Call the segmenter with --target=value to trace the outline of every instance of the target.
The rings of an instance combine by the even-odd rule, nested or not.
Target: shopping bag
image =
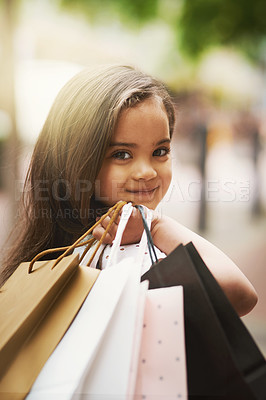
[[[79,257],[75,254],[68,256],[66,255],[94,228],[92,227],[72,245],[66,248],[46,250],[38,255],[29,263],[22,263],[1,289],[0,296],[0,389],[1,399],[23,399],[28,392],[42,367],[68,328],[81,306],[98,276],[99,271],[79,265]],[[44,254],[60,250],[66,250],[56,261],[34,262]],[[110,222],[110,227],[123,204],[117,204],[107,214],[115,210],[114,215]],[[88,245],[92,243],[91,239],[87,241]]]
[[[143,328],[137,373],[134,400],[143,399],[155,400],[160,399],[174,400],[179,398],[184,400],[187,399],[186,355],[185,351],[183,297],[183,290],[182,286],[169,287],[149,290],[146,294]]]
[[[139,336],[142,326],[142,322],[139,316],[143,302],[143,293],[147,288],[140,285],[140,277],[141,259],[144,254],[147,243],[144,233],[140,244],[138,257],[126,259],[117,264],[116,257],[125,226],[132,210],[132,205],[130,204],[123,208],[117,233],[110,256],[111,267],[101,272],[89,295],[86,299],[75,319],[59,344],[44,366],[26,400],[39,399],[75,399],[79,398],[102,399],[126,399],[135,371],[132,372],[132,364],[137,365],[132,361],[132,357],[138,357],[138,347],[134,341],[135,335]],[[136,324],[139,328],[136,333]]]
[[[58,291],[53,290],[48,293],[48,296],[44,296],[40,305],[30,316],[26,322],[26,327],[22,324],[23,329],[19,329],[21,336],[17,336],[17,331],[15,331],[15,336],[17,340],[11,340],[15,344],[14,348],[9,348],[9,353],[5,353],[8,357],[9,364],[3,370],[2,376],[0,380],[0,396],[1,400],[8,399],[23,399],[27,394],[43,366],[71,323],[98,276],[100,271],[77,265],[78,260],[76,256],[69,256],[60,262],[57,267],[53,270],[58,272],[60,268],[60,264],[68,265],[70,260],[76,264],[76,271],[68,281],[66,281],[62,288],[58,287],[58,283],[55,285]],[[47,289],[46,283],[50,283],[47,277],[47,269],[50,273],[50,268],[51,262],[38,262],[34,274],[28,276],[27,271],[28,265],[26,262],[19,267],[20,272],[25,272],[24,279],[21,280],[21,284],[28,282],[41,292],[40,283]],[[16,299],[20,305],[27,305],[28,295],[31,292],[27,292],[28,288],[25,284],[23,292],[19,299]],[[32,279],[33,277],[37,278],[39,271],[42,271],[43,282],[37,279]],[[8,305],[5,314],[13,310]],[[12,287],[10,281],[5,293]],[[21,307],[21,318],[25,315]],[[14,327],[16,321],[12,320]],[[1,310],[1,322],[3,315]],[[22,320],[18,317],[18,322]],[[6,358],[1,358],[4,362]],[[16,311],[16,316],[19,316]]]
[[[242,321],[238,316],[217,282],[199,255],[193,244],[189,242],[186,246],[180,245],[167,257],[152,268],[142,276],[142,280],[149,280],[150,288],[166,287],[176,285],[182,285],[184,289],[185,334],[189,399],[206,399],[249,400],[254,399],[261,400],[266,398],[266,366],[264,358]]]
[[[53,271],[49,267],[49,262],[43,262],[32,274],[28,274],[28,264],[24,263],[20,266],[1,289],[0,300],[0,319],[1,323],[0,328],[0,376],[3,374],[6,368],[10,363],[18,350],[30,335],[34,329],[41,320],[50,305],[67,282],[71,277],[78,265],[78,257],[74,256],[70,256],[62,261]]]

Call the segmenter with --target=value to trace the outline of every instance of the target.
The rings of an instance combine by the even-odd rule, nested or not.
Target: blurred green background
[[[17,216],[17,208],[29,159],[36,139],[55,96],[64,83],[83,67],[107,63],[121,63],[135,65],[165,82],[170,90],[176,106],[177,121],[173,143],[174,178],[170,189],[162,203],[161,212],[168,214],[213,242],[234,260],[255,286],[259,296],[259,302],[252,312],[243,319],[262,350],[266,355],[266,292],[265,287],[266,239],[266,149],[266,1],[260,0],[154,0],[0,0],[0,223],[0,246],[8,246],[5,240]]]

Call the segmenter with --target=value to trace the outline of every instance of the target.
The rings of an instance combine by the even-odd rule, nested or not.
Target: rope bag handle
[[[117,217],[120,211],[127,202],[123,201],[120,201],[112,207],[91,227],[71,245],[63,247],[57,248],[48,249],[41,252],[36,255],[31,261],[29,265],[28,271],[29,275],[33,270],[34,263],[45,255],[60,251],[64,251],[64,253],[59,256],[54,262],[51,268],[52,269],[67,255],[73,250],[77,247],[80,247],[86,245],[86,247],[81,256],[80,261],[82,260],[95,241],[95,238],[91,238],[85,241],[81,242],[88,235],[92,232],[95,227],[99,225],[102,221],[114,211],[114,212],[107,226],[105,231],[102,236],[97,245],[87,264],[89,266],[103,241]]]
[[[135,209],[136,207],[139,211],[141,215],[145,232],[146,232],[148,248],[150,257],[152,264],[153,265],[159,262],[158,261],[158,260],[154,245],[150,230],[147,222],[144,210],[144,207],[141,205],[135,205]]]

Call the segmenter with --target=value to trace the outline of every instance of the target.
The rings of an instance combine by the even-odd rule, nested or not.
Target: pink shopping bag
[[[136,382],[134,400],[142,399],[149,400],[158,400],[187,399],[187,384],[186,367],[185,344],[183,309],[183,290],[182,286],[173,286],[175,287],[153,289],[146,292],[146,301],[144,313],[144,319],[139,361]]]

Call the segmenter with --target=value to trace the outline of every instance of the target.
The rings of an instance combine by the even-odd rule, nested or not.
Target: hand
[[[140,240],[144,229],[142,219],[139,211],[134,207],[131,215],[124,232],[122,239],[122,245],[129,244],[138,243]],[[111,217],[114,214],[112,213],[108,216],[95,228],[92,233],[94,237],[98,240],[101,238],[106,229],[106,228],[110,221]],[[102,242],[105,244],[111,244],[115,237],[117,230],[118,225],[121,217],[121,213],[120,213],[111,227],[108,233]]]

